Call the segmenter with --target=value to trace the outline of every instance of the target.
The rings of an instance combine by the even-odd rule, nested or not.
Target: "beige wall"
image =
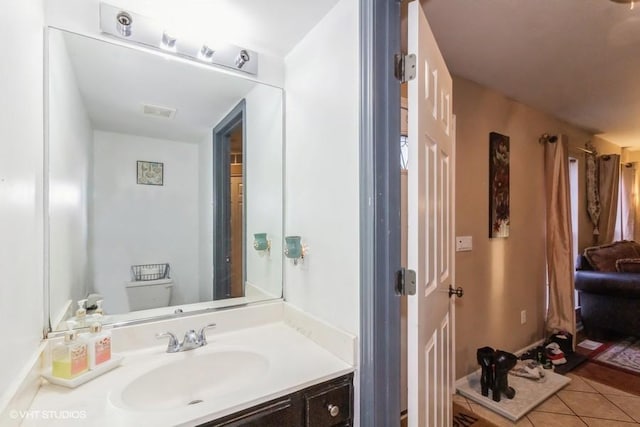
[[[589,133],[465,79],[454,78],[454,112],[457,117],[456,182],[456,236],[473,235],[473,251],[456,253],[456,286],[464,286],[465,296],[456,302],[456,350],[457,378],[477,369],[476,348],[487,345],[509,351],[515,351],[543,338],[546,294],[545,217],[543,146],[537,142],[542,133],[567,134],[571,145],[581,147],[592,137]],[[510,162],[511,214],[510,237],[502,239],[488,239],[488,186],[489,164],[488,141],[490,132],[498,132],[510,137]],[[591,231],[586,222],[586,210],[582,201],[580,205],[581,241],[589,240]],[[521,310],[527,310],[527,322],[521,326],[520,317]],[[597,145],[614,151],[615,146],[608,147],[606,141],[595,141]],[[584,170],[580,172],[581,191],[584,195]]]

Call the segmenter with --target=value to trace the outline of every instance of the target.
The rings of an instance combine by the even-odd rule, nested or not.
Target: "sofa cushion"
[[[633,273],[640,273],[640,258],[625,258],[616,260],[616,271],[620,272]]]
[[[596,271],[611,272],[616,272],[616,261],[619,259],[640,258],[640,246],[638,243],[631,241],[619,241],[610,244],[585,248],[584,255]]]

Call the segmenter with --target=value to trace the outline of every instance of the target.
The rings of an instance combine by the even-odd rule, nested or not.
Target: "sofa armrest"
[[[575,271],[575,286],[576,290],[587,293],[622,297],[627,298],[640,299],[640,273],[603,272],[595,271]]]

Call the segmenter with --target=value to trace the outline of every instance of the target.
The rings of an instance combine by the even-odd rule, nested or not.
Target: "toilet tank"
[[[173,284],[173,280],[169,278],[163,279],[143,281],[132,281],[126,283],[126,288],[130,311],[142,310],[169,306]]]

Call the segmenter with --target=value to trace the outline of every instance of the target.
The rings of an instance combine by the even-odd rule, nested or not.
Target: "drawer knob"
[[[329,404],[327,408],[331,417],[335,417],[339,415],[340,411],[340,410],[339,406],[331,404]]]

